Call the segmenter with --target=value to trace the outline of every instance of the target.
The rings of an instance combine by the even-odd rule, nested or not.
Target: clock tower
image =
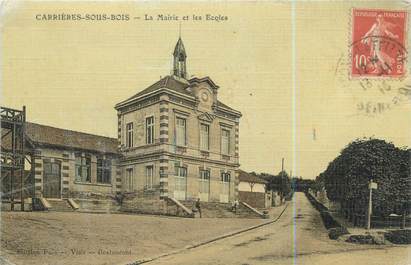
[[[181,37],[179,37],[178,41],[175,47],[173,54],[174,59],[173,62],[173,75],[187,80],[186,62],[187,55],[186,54],[183,42],[182,41]]]

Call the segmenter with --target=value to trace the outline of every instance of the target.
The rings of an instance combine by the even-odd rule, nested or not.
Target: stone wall
[[[265,193],[255,192],[253,192],[239,191],[239,200],[245,202],[251,206],[255,208],[266,208],[266,198]]]
[[[160,190],[155,190],[153,191],[141,191],[130,193],[125,193],[121,204],[120,211],[124,212],[144,214],[163,215],[177,216],[184,217],[191,217],[186,213],[177,205],[171,201],[166,199],[160,199]]]

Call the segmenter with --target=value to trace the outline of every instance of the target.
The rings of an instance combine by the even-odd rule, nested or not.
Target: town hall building
[[[241,113],[218,100],[219,86],[209,77],[198,77],[188,78],[186,61],[187,57],[183,41],[179,38],[173,53],[173,66],[171,74],[162,78],[150,86],[114,106],[118,115],[118,138],[112,138],[27,122],[17,124],[24,129],[23,137],[18,141],[13,140],[14,133],[2,133],[2,176],[0,194],[9,200],[12,210],[14,203],[20,203],[24,209],[24,199],[33,198],[33,208],[63,210],[80,208],[90,212],[102,203],[105,211],[117,210],[145,212],[178,215],[169,211],[176,205],[184,210],[183,203],[199,199],[203,202],[228,203],[238,199],[239,139],[239,123]],[[13,166],[8,158],[17,143],[23,143],[25,155],[30,157],[30,170],[22,166],[19,172],[10,170]],[[10,113],[19,111],[2,107],[2,125],[7,123]]]
[[[209,77],[197,77],[189,78],[187,72],[187,56],[183,41],[179,38],[173,53],[173,65],[172,74],[164,77],[147,88],[114,106],[118,115],[118,139],[120,147],[121,158],[118,165],[122,176],[122,192],[156,194],[161,198],[167,197],[179,200],[193,200],[198,198],[202,201],[209,202],[229,202],[235,200],[238,196],[239,140],[239,122],[241,113],[218,100],[219,86]]]

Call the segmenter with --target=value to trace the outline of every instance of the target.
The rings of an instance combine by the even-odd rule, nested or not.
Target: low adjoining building
[[[261,178],[253,173],[248,173],[242,170],[239,170],[239,183],[238,187],[239,193],[239,197],[238,197],[241,202],[245,202],[251,206],[257,208],[266,208],[271,207],[272,201],[272,196],[271,192],[268,192],[266,188],[267,181]]]
[[[120,156],[117,150],[118,146],[117,139],[47,126],[34,123],[26,123],[26,138],[28,147],[34,155],[35,167],[35,187],[36,197],[57,198],[87,197],[92,193],[108,195],[114,195],[118,192],[121,192],[121,177],[120,172],[117,168],[118,161]]]

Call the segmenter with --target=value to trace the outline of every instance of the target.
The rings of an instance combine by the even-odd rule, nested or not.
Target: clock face
[[[207,100],[208,102],[209,97],[208,93],[204,91],[201,93],[201,99],[206,102]]]

